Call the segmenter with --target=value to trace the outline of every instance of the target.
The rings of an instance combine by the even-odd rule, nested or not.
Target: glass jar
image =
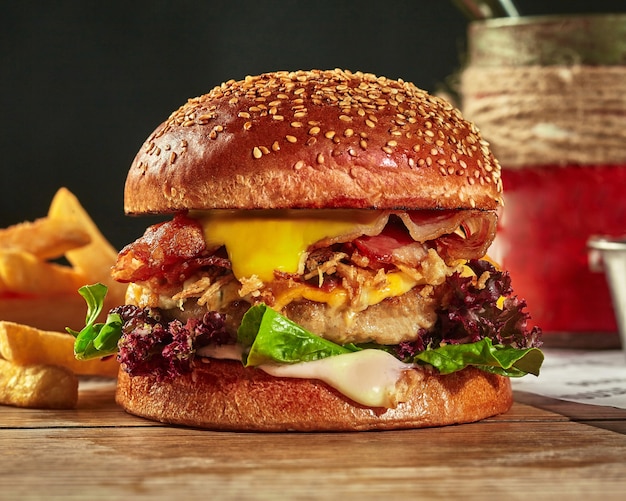
[[[626,234],[626,15],[595,15],[528,17],[486,20],[471,23],[468,30],[468,59],[462,73],[460,89],[464,116],[475,122],[501,163],[505,202],[492,255],[510,272],[514,289],[519,297],[526,299],[533,321],[548,335],[552,333],[584,334],[617,333],[617,323],[605,275],[589,268],[587,242],[592,235],[618,236]]]

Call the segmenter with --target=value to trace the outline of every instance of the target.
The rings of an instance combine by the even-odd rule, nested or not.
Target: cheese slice
[[[395,407],[399,402],[397,391],[397,384],[404,371],[414,368],[414,365],[404,363],[384,351],[372,349],[366,349],[361,351],[334,356],[314,361],[289,364],[264,364],[257,367],[275,377],[286,377],[302,379],[315,379],[323,381],[347,397],[360,404],[372,407]],[[197,356],[241,361],[242,350],[239,345],[217,346],[205,346],[197,351]]]
[[[395,407],[398,402],[396,386],[404,370],[412,369],[412,365],[401,362],[390,354],[380,350],[369,349],[361,351],[334,356],[314,361],[291,364],[265,364],[258,367],[274,377],[286,377],[316,379],[323,381],[357,403],[371,407]]]
[[[196,215],[202,226],[208,246],[218,246],[225,245],[235,277],[239,279],[254,276],[267,283],[274,279],[274,270],[289,273],[299,273],[303,264],[303,258],[311,245],[321,240],[355,233],[355,228],[359,228],[358,234],[363,234],[363,228],[372,227],[381,221],[381,211],[326,210],[304,211],[291,210],[287,211],[213,211]]]

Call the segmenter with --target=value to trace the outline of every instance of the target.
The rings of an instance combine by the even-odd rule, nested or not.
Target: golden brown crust
[[[508,411],[513,401],[510,379],[471,368],[445,376],[432,374],[419,370],[410,370],[401,383],[408,400],[391,409],[365,407],[354,403],[321,381],[314,380],[273,377],[258,369],[244,368],[239,362],[211,360],[204,364],[200,364],[192,374],[166,382],[158,382],[155,378],[140,376],[131,377],[121,369],[118,379],[116,400],[127,412],[150,419],[166,423],[219,430],[248,431],[353,431],[419,428],[473,422]]]
[[[399,209],[466,208],[495,209],[501,202],[500,167],[473,124],[464,120],[454,107],[408,83],[361,73],[315,70],[271,73],[222,84],[205,95],[190,100],[156,129],[146,141],[131,166],[125,188],[125,211],[132,214],[173,212],[186,209],[361,208]]]

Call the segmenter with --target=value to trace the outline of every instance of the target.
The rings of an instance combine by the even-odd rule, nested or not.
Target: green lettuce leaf
[[[426,350],[417,354],[413,360],[429,364],[438,369],[441,374],[448,374],[460,370],[468,366],[473,366],[489,372],[511,377],[520,377],[530,373],[538,376],[544,357],[542,352],[536,348],[520,349],[499,345],[493,345],[491,339],[486,338],[473,343],[441,346],[435,349]]]
[[[293,363],[317,360],[331,356],[377,347],[371,344],[360,346],[350,344],[342,346],[313,334],[265,305],[261,304],[253,307],[245,314],[238,335],[238,340],[247,350],[244,360],[245,366],[254,366],[266,363]],[[443,374],[448,374],[472,365],[488,372],[516,378],[528,374],[538,375],[543,359],[543,353],[538,348],[521,349],[493,344],[489,338],[474,343],[443,346],[418,353],[412,360],[416,363],[423,363],[431,365]],[[378,348],[390,351],[389,347],[378,346]]]
[[[293,363],[311,361],[358,350],[352,345],[342,346],[313,334],[275,311],[264,304],[260,304],[250,308],[243,317],[242,323],[238,331],[238,341],[248,350],[243,362],[247,366],[254,366],[266,363]]]
[[[85,326],[80,332],[67,327],[66,330],[75,337],[74,349],[75,357],[80,360],[85,360],[95,358],[102,358],[117,353],[118,349],[117,344],[122,334],[123,321],[119,314],[108,314],[105,323],[95,323],[102,310],[108,289],[105,285],[99,283],[81,287],[78,292],[85,300],[87,304],[87,312]]]

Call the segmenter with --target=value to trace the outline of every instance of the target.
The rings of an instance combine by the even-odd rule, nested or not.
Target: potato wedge
[[[49,409],[70,409],[76,407],[78,399],[78,380],[77,376],[64,367],[42,365],[22,366],[6,360],[0,359],[0,404],[22,407]]]
[[[0,250],[20,250],[28,253],[41,260],[54,259],[62,256],[69,250],[86,245],[90,242],[90,235],[78,224],[71,221],[60,221],[44,217],[31,222],[24,222],[0,229]]]
[[[39,260],[34,255],[18,250],[2,250],[0,254],[0,282],[2,290],[8,290],[18,294],[26,294],[49,296],[59,294],[65,294],[77,291],[78,288],[86,283],[85,276],[70,267]]]
[[[119,364],[114,357],[104,360],[96,359],[81,361],[75,358],[73,349],[74,343],[74,337],[65,333],[40,330],[30,326],[0,320],[0,357],[19,365],[55,365],[64,367],[79,375],[90,375],[110,377],[116,377],[119,368]]]
[[[117,251],[102,234],[97,226],[75,196],[67,188],[61,188],[56,193],[49,208],[48,217],[55,221],[68,221],[81,226],[90,236],[90,243],[82,247],[68,251],[65,255],[69,262],[86,277],[88,283],[101,282],[109,288],[108,299],[115,304],[123,304],[126,290],[126,285],[114,281],[110,274],[111,268],[117,259]]]

